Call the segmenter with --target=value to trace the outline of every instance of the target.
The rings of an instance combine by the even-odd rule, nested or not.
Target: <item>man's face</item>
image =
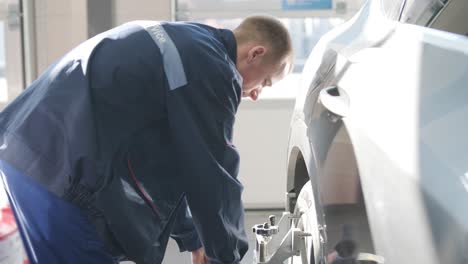
[[[264,88],[271,86],[278,81],[284,78],[289,70],[290,66],[289,60],[284,60],[280,62],[276,62],[274,63],[266,61],[265,56],[261,56],[261,53],[254,54],[250,57],[246,66],[241,72],[243,78],[242,97],[249,97],[253,100],[257,100],[258,97],[261,93]]]

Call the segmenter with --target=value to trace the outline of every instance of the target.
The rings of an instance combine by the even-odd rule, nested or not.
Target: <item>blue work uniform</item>
[[[113,256],[123,256],[139,264],[161,263],[169,236],[176,240],[181,250],[194,250],[203,245],[211,263],[238,263],[246,252],[248,246],[244,229],[243,210],[241,199],[242,186],[238,179],[239,155],[232,143],[232,132],[236,112],[241,99],[242,78],[235,66],[237,50],[235,38],[231,31],[193,23],[172,23],[148,21],[138,21],[128,23],[92,38],[80,45],[50,67],[19,96],[0,113],[0,161],[11,169],[2,171],[5,182],[17,172],[58,198],[79,209],[95,229],[106,250]],[[16,203],[15,196],[18,190],[6,187],[17,214],[34,206],[33,202]],[[25,226],[34,226],[30,219],[18,216]],[[62,213],[58,210],[49,212],[51,218]]]

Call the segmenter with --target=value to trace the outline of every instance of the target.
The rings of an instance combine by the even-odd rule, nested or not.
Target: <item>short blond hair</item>
[[[255,16],[250,16],[244,19],[238,27],[234,29],[234,34],[239,45],[253,41],[271,48],[271,52],[269,55],[272,61],[279,62],[288,57],[292,60],[292,51],[293,53],[291,38],[287,28],[277,19],[273,17],[264,15],[253,15]]]

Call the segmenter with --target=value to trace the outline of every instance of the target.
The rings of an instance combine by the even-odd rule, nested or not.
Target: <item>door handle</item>
[[[348,94],[342,89],[336,86],[330,86],[321,90],[319,96],[319,100],[324,107],[333,115],[334,115],[338,118],[342,118],[347,116],[349,109],[350,102]]]

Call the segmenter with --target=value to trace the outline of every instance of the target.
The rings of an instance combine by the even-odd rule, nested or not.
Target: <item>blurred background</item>
[[[283,208],[286,161],[286,151],[290,116],[292,111],[297,87],[296,82],[307,57],[321,36],[356,13],[364,0],[179,0],[98,0],[0,0],[0,107],[2,108],[17,95],[52,63],[81,42],[113,27],[134,20],[194,21],[208,24],[215,27],[234,28],[245,16],[253,14],[270,14],[281,19],[291,32],[295,54],[295,64],[294,73],[270,89],[265,89],[260,101],[256,102],[244,100],[240,107],[235,130],[235,142],[241,153],[241,169],[240,176],[245,186],[244,198],[247,208]],[[270,191],[259,194],[255,190],[267,184]]]
[[[291,33],[295,52],[295,68],[292,74],[270,89],[265,89],[259,101],[244,100],[240,106],[235,127],[235,143],[240,151],[241,157],[240,179],[245,187],[243,198],[247,212],[247,231],[254,223],[265,222],[267,216],[272,213],[279,214],[284,208],[286,188],[286,153],[291,113],[293,109],[299,75],[309,54],[322,35],[351,17],[358,11],[365,0],[157,0],[0,0],[0,109],[5,106],[33,81],[52,63],[81,42],[113,27],[132,20],[192,21],[204,23],[217,27],[233,29],[245,17],[252,14],[269,14],[279,18],[289,29]],[[171,243],[168,256],[164,263],[182,263],[188,261],[188,255],[179,255],[175,246]],[[0,206],[5,206],[7,200],[0,187]],[[251,253],[243,261],[250,263]],[[250,237],[252,248],[254,238]]]

